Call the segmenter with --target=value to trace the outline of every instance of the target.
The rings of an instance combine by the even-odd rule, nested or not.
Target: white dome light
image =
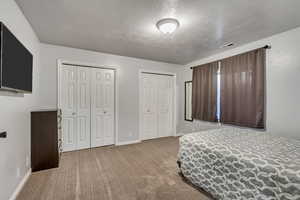
[[[163,19],[157,22],[157,27],[162,33],[166,34],[170,34],[174,32],[179,26],[179,22],[175,19],[169,18],[165,18],[167,19]]]

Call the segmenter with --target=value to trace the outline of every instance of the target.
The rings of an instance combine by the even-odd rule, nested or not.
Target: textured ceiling
[[[42,42],[51,44],[60,45],[121,55],[180,64],[184,64],[224,50],[219,48],[223,43],[234,42],[237,46],[300,26],[300,0],[294,0],[16,0],[33,27]],[[159,19],[169,17],[178,19],[181,27],[172,35],[164,35],[158,31],[155,25]]]

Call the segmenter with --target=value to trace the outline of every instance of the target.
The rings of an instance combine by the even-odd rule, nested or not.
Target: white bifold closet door
[[[173,135],[173,127],[174,105],[174,77],[166,75],[159,75],[146,73],[142,73],[141,92],[141,104],[142,110],[141,112],[142,116],[141,128],[141,132],[142,140],[151,139],[161,137],[165,137]]]
[[[142,97],[142,124],[141,122],[142,130],[142,140],[155,138],[158,137],[158,133],[157,124],[158,123],[157,116],[158,115],[157,110],[157,101],[158,103],[157,94],[158,94],[157,90],[157,86],[156,77],[153,75],[143,73],[142,76],[142,89],[141,93]]]
[[[101,146],[113,144],[114,142],[114,70],[64,65],[60,66],[60,81],[59,85],[60,89],[59,102],[59,106],[62,110],[62,127],[63,151],[69,151]]]
[[[69,151],[87,148],[91,147],[90,146],[90,72],[88,68],[72,66],[63,65],[61,68],[60,79],[60,107],[62,110],[62,127],[63,151]]]
[[[91,116],[90,101],[91,95],[90,72],[89,68],[85,67],[77,67],[77,75],[78,79],[77,86],[77,122],[77,137],[78,135],[77,142],[77,149],[82,149],[89,148],[91,143],[90,138],[90,128],[91,130],[90,124]]]
[[[114,144],[114,118],[115,120],[114,112],[115,114],[114,107],[114,101],[115,97],[114,90],[114,71],[112,70],[92,68],[92,101],[91,105],[92,115],[92,121],[91,125],[92,129],[91,140],[91,146],[95,147]]]

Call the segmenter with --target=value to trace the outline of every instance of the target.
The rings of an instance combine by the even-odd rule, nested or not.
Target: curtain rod
[[[271,49],[271,46],[270,45],[266,45],[262,47],[261,48],[267,49]],[[190,67],[190,69],[192,69],[196,67],[199,67],[197,66],[193,66],[195,67]],[[260,48],[256,48],[259,49],[260,49]],[[256,50],[255,48],[254,50]],[[215,60],[214,62],[216,62]],[[253,50],[252,49],[252,51],[253,51]]]

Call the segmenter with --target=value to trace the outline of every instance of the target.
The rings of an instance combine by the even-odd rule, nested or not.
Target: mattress
[[[230,127],[189,134],[181,137],[178,158],[182,175],[196,186],[201,188],[209,193],[216,199],[232,200],[237,199],[245,199],[272,200],[276,199],[285,200],[300,200],[300,140],[294,140],[281,137],[276,137],[266,133],[247,129],[232,128]]]

